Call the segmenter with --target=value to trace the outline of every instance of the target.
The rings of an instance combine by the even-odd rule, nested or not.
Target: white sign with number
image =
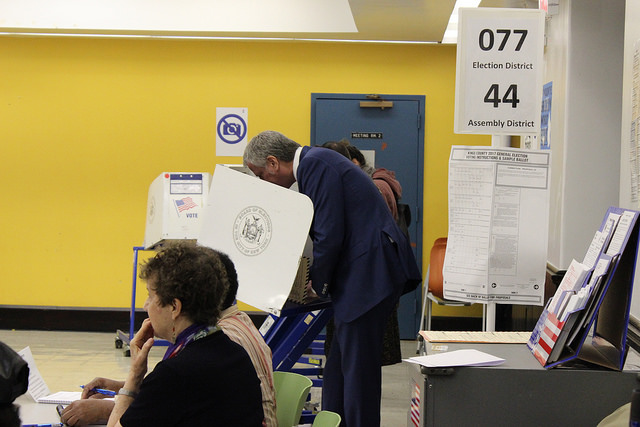
[[[533,9],[461,8],[459,12],[459,24],[456,83],[456,112],[454,122],[455,133],[502,134],[507,135],[538,134],[540,130],[544,36],[544,11]]]

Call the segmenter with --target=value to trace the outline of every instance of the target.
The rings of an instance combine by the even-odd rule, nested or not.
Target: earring
[[[175,324],[175,322],[172,329],[172,343],[175,343],[176,341]]]

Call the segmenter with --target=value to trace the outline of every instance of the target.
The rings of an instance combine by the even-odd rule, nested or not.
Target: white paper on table
[[[402,359],[407,362],[418,364],[428,367],[443,367],[466,366],[495,366],[504,363],[505,359],[500,358],[474,349],[464,349],[441,353],[430,355],[414,357],[407,359]]]
[[[50,394],[50,391],[37,367],[29,346],[17,352],[27,362],[29,369],[28,388],[27,393],[36,401],[42,397]]]
[[[74,392],[70,391],[60,391],[37,399],[37,403],[56,404],[70,404],[75,401],[81,399],[81,391]],[[112,398],[111,400],[116,400]]]

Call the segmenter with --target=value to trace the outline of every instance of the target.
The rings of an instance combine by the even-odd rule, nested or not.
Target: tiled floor
[[[123,356],[123,350],[115,348],[115,333],[61,332],[0,330],[0,340],[17,351],[29,346],[36,362],[38,369],[46,382],[51,392],[62,391],[79,391],[79,386],[98,376],[124,380],[129,368],[129,358]],[[381,423],[382,427],[399,427],[407,425],[407,412],[409,408],[409,372],[406,362],[383,368],[383,385]],[[402,341],[403,358],[415,356],[417,343],[413,341]],[[160,360],[166,347],[157,346],[152,349],[150,359],[150,369]]]

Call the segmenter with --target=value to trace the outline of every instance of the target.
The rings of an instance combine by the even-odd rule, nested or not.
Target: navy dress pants
[[[389,297],[363,315],[350,322],[342,322],[335,319],[335,332],[324,371],[322,398],[322,409],[329,410],[340,414],[343,420],[342,425],[349,427],[375,427],[380,425],[380,415],[382,374],[381,370],[384,328],[388,317],[397,303],[398,298]]]

